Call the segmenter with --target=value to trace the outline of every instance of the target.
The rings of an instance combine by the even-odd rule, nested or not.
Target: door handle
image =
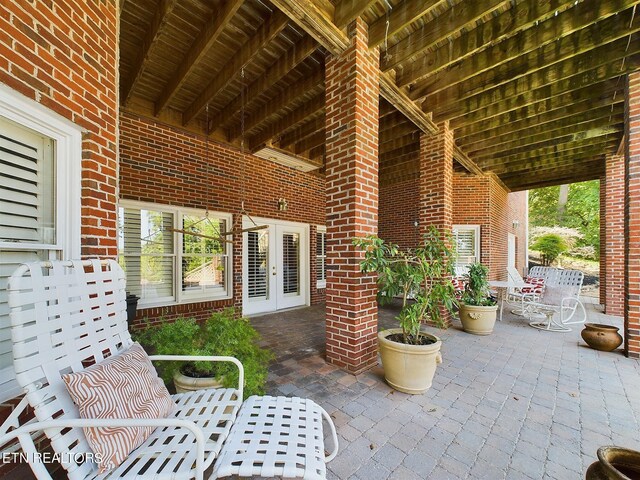
[[[272,275],[276,275],[276,268],[274,265],[272,268]]]

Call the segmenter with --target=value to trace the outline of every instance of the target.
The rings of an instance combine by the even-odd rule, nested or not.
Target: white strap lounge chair
[[[239,361],[230,357],[193,357],[151,356],[151,360],[200,360],[216,362],[233,362],[241,372],[238,388],[212,389],[174,395],[175,408],[168,418],[146,419],[82,419],[61,378],[61,374],[82,371],[88,363],[100,363],[110,356],[127,350],[133,343],[127,327],[124,273],[116,261],[94,261],[80,262],[48,262],[24,264],[10,278],[8,287],[13,347],[13,358],[17,381],[26,392],[20,407],[32,406],[36,419],[19,427],[17,420],[18,408],[0,429],[0,444],[5,445],[17,439],[24,453],[31,458],[36,458],[36,449],[32,436],[46,435],[70,480],[129,478],[174,479],[203,479],[206,471],[214,478],[229,475],[321,479],[326,477],[326,463],[336,456],[338,445],[334,425],[328,414],[312,400],[283,397],[251,397],[243,402],[243,367]],[[115,469],[99,474],[82,427],[118,427],[147,426],[156,427],[152,434]],[[51,479],[43,463],[29,462],[37,479]],[[329,455],[325,454],[323,420],[329,427],[334,449]]]

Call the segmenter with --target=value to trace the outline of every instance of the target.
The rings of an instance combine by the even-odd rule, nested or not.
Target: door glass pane
[[[269,269],[268,260],[269,246],[268,233],[263,231],[261,232],[248,232],[248,241],[247,245],[248,253],[248,298],[262,298],[269,299],[268,282],[268,275]]]
[[[295,233],[283,233],[283,257],[282,261],[283,267],[283,294],[299,294],[300,287],[299,274],[299,234]]]

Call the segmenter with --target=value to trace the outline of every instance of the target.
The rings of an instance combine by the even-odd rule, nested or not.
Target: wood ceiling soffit
[[[380,45],[384,42],[386,38],[392,37],[406,27],[429,12],[441,0],[424,0],[420,1],[412,0],[405,0],[394,7],[387,15],[383,15],[371,24],[369,28],[369,47],[372,48]]]
[[[293,144],[301,141],[323,129],[324,131],[326,122],[324,116],[316,117],[310,121],[303,124],[291,131],[281,136],[278,143],[282,148],[287,147]]]
[[[213,131],[220,126],[225,124],[238,112],[253,102],[267,90],[275,85],[284,78],[312,54],[318,47],[316,42],[311,36],[305,36],[303,39],[296,43],[286,52],[270,67],[262,74],[257,77],[246,89],[244,93],[239,94],[219,112],[215,113],[212,117],[209,124],[209,131]]]
[[[198,63],[204,58],[220,36],[231,19],[236,13],[243,3],[243,0],[227,0],[222,6],[221,10],[212,14],[180,64],[178,68],[157,99],[155,107],[155,116],[157,116],[166,108],[185,82]]]
[[[419,86],[412,90],[411,94],[412,98],[421,98],[426,95],[422,108],[430,110],[436,99],[452,99],[463,100],[482,92],[490,88],[494,88],[544,68],[552,64],[566,60],[577,55],[626,37],[640,29],[640,15],[634,18],[633,24],[630,28],[628,21],[631,17],[631,12],[627,10],[624,14],[625,21],[618,16],[610,17],[589,27],[547,44],[524,55],[520,55],[516,52],[509,53],[505,62],[496,61],[500,64],[477,73],[471,73],[470,77],[460,81],[454,79],[448,84],[438,85],[436,92],[428,86]],[[487,57],[489,62],[496,63],[495,59]],[[491,49],[480,52],[486,56]]]
[[[263,122],[268,121],[271,116],[276,115],[283,110],[291,105],[295,100],[307,95],[317,89],[324,84],[324,69],[319,69],[310,76],[304,77],[297,82],[289,86],[254,113],[246,118],[244,123],[245,133],[249,133]],[[237,125],[229,130],[229,140],[232,141],[238,138],[242,133],[241,125]]]
[[[336,5],[333,17],[333,23],[339,28],[344,28],[353,20],[359,16],[368,8],[373,4],[377,2],[377,0],[339,0]]]
[[[396,81],[399,86],[404,86],[422,79],[432,77],[447,68],[485,48],[489,47],[500,40],[510,37],[554,15],[556,11],[562,11],[574,5],[575,0],[563,0],[559,2],[532,2],[528,0],[519,0],[515,5],[498,15],[485,22],[482,22],[473,29],[464,32],[458,37],[432,51],[426,52],[420,57],[404,65],[401,71],[397,72]]]
[[[350,43],[347,35],[332,22],[333,14],[329,9],[321,9],[311,0],[272,0],[272,4],[288,16],[332,54],[338,55],[348,48]],[[382,74],[380,80],[380,94],[392,104],[423,131],[432,134],[437,132],[437,127],[431,120],[408,96],[407,91],[399,88],[388,74]]]
[[[251,151],[254,151],[278,135],[284,134],[288,130],[297,126],[310,116],[324,109],[325,96],[323,91],[304,104],[298,107],[280,119],[266,126],[263,131],[259,132],[251,138],[249,143]]]
[[[174,8],[179,0],[160,0],[160,4],[156,10],[150,26],[141,44],[129,77],[126,82],[122,82],[121,95],[122,103],[126,104],[129,102],[131,95],[144,72],[150,57],[153,50],[158,44],[159,34],[167,23]]]
[[[387,49],[381,56],[381,70],[386,72],[395,67],[441,42],[467,25],[474,23],[481,18],[502,7],[509,4],[508,0],[485,0],[481,1],[463,1],[451,7],[445,12],[439,15],[421,28]]]
[[[260,50],[266,46],[285,29],[288,23],[288,18],[280,12],[277,11],[272,14],[242,46],[238,52],[234,55],[214,77],[210,83],[192,104],[183,114],[183,124],[187,124],[203,111],[208,103],[223,89],[241,72],[242,68],[246,66]]]

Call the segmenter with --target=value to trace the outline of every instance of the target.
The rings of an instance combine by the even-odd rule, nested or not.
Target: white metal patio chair
[[[553,331],[566,332],[571,330],[567,325],[585,323],[587,317],[585,308],[579,298],[584,278],[583,272],[576,270],[566,270],[556,269],[549,277],[542,295],[534,301],[527,302],[527,310],[530,320],[535,314],[547,316],[547,321],[534,321],[529,324],[536,328]],[[575,316],[579,309],[582,315],[576,321]],[[559,314],[559,321],[554,320],[555,314]]]
[[[31,458],[37,458],[32,434],[45,434],[71,480],[86,479],[142,478],[183,480],[204,478],[205,470],[212,468],[211,478],[229,475],[321,479],[326,477],[326,463],[336,455],[338,446],[334,425],[328,414],[312,400],[283,397],[251,397],[243,402],[243,366],[236,358],[227,357],[150,356],[151,360],[197,360],[217,362],[232,362],[240,369],[239,387],[202,390],[173,396],[176,408],[169,418],[147,419],[81,419],[60,375],[83,370],[88,362],[97,363],[130,347],[133,343],[127,328],[124,273],[116,261],[94,261],[79,262],[44,262],[21,265],[10,279],[8,287],[14,362],[17,380],[26,395],[0,430],[0,446],[17,439],[24,453]],[[148,439],[130,454],[121,465],[106,473],[99,475],[82,427],[110,427],[149,426],[157,427]],[[35,420],[19,427],[18,416],[29,404],[35,411]],[[42,462],[29,462],[38,480],[52,478]],[[329,425],[334,449],[326,456],[324,446],[323,419]]]
[[[503,302],[519,307],[519,308],[512,310],[512,313],[518,315],[526,315],[526,309],[528,304],[535,301],[540,298],[544,288],[544,284],[535,284],[537,285],[526,287],[511,287],[507,289],[506,297],[503,297]],[[523,285],[527,283],[522,277],[515,267],[507,267],[508,278],[509,282],[515,285]]]

